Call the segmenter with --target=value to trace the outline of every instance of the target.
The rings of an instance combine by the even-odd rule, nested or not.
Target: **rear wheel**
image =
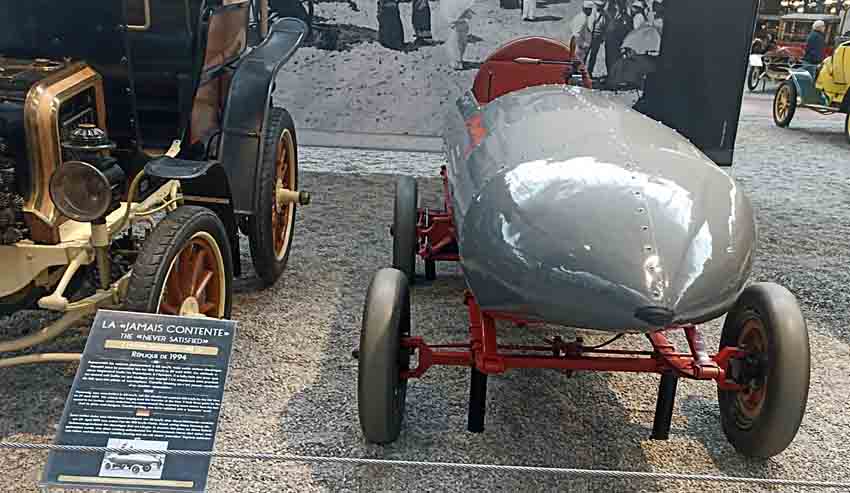
[[[282,109],[272,107],[270,111],[268,124],[264,137],[264,154],[255,191],[259,199],[257,214],[248,219],[247,233],[253,265],[256,273],[266,286],[274,284],[283,272],[287,264],[293,237],[296,209],[296,202],[279,203],[277,197],[277,188],[282,187],[296,192],[298,184],[297,140],[294,123],[289,113]]]
[[[761,70],[759,67],[751,66],[749,69],[747,80],[747,85],[749,90],[754,92],[757,87],[760,81]]]
[[[189,316],[200,314],[214,318],[229,318],[231,312],[233,271],[231,251],[226,230],[220,219],[210,209],[194,206],[183,206],[168,215],[156,226],[144,245],[133,267],[128,287],[126,308],[131,311]]]
[[[410,334],[410,302],[408,281],[398,269],[384,268],[376,273],[369,286],[365,302],[358,360],[358,410],[361,427],[367,441],[375,443],[388,443],[396,440],[400,433],[405,407],[407,380],[401,377],[401,372],[409,369],[410,350],[401,348],[400,340]]]
[[[756,283],[746,288],[733,308],[727,315],[723,328],[720,347],[736,346],[750,354],[744,359],[735,359],[730,365],[731,378],[746,388],[739,391],[717,390],[723,431],[730,443],[741,453],[750,457],[767,458],[781,453],[794,439],[804,416],[808,397],[810,366],[810,351],[806,324],[794,295],[784,287],[771,283]]]
[[[774,98],[773,111],[773,116],[775,124],[780,127],[787,127],[790,123],[795,113],[797,106],[797,93],[795,85],[790,80],[786,80],[778,88]]]
[[[393,251],[392,266],[406,275],[409,283],[414,283],[416,269],[416,252],[418,241],[417,233],[418,211],[418,195],[417,184],[414,178],[409,176],[402,176],[396,183],[394,206],[393,232]]]

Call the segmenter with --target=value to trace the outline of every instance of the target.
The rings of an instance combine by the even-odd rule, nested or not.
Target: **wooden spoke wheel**
[[[289,190],[296,190],[297,172],[296,153],[293,133],[288,129],[284,129],[278,141],[275,177],[276,190],[281,188]],[[291,234],[295,216],[295,202],[280,203],[275,194],[273,198],[272,219],[272,226],[276,259],[280,262],[288,252],[291,241]]]
[[[762,69],[758,68],[760,67],[751,66],[748,71],[747,84],[748,88],[751,92],[756,90],[761,79],[761,75]]]
[[[225,284],[223,259],[214,239],[207,232],[197,232],[172,261],[164,288],[161,292],[158,313],[186,316],[201,314],[218,319],[223,316],[225,305]]]
[[[788,80],[780,85],[774,97],[773,112],[774,123],[778,126],[783,127],[787,127],[790,123],[795,113],[797,106],[797,92],[793,82]]]
[[[284,109],[271,107],[264,136],[264,157],[259,169],[255,192],[258,198],[258,212],[248,220],[247,234],[253,263],[256,274],[267,287],[274,284],[285,269],[291,248],[297,206],[295,200],[282,203],[278,200],[278,192],[281,188],[291,192],[297,192],[298,180],[297,138],[294,123],[291,117]]]
[[[216,318],[229,318],[231,312],[233,271],[231,249],[225,228],[218,216],[206,207],[183,206],[166,216],[154,229],[146,241],[133,267],[129,283],[126,304],[128,310],[186,316],[196,316],[201,315]]]
[[[736,450],[748,457],[767,458],[779,454],[788,447],[796,435],[805,413],[808,395],[810,370],[810,350],[806,324],[796,299],[786,288],[772,283],[755,283],[746,288],[726,317],[723,328],[720,348],[735,346],[746,353],[746,357],[733,359],[727,370],[730,378],[742,386],[741,390],[718,390],[721,422],[726,437]]]

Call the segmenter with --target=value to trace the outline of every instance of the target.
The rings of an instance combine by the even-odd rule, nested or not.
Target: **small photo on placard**
[[[124,449],[122,452],[106,452],[100,467],[99,477],[114,477],[140,479],[161,479],[166,458],[166,454],[137,453],[133,450],[168,450],[168,442],[132,439],[134,440],[110,438],[107,444],[107,448]]]

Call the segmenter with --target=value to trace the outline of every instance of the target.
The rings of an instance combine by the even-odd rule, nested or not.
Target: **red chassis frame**
[[[520,327],[546,323],[541,320],[527,320],[505,313],[489,312],[481,309],[472,293],[468,289],[463,296],[469,317],[469,342],[430,345],[421,337],[406,337],[401,340],[401,347],[418,353],[417,367],[402,372],[401,377],[406,379],[422,377],[430,367],[437,365],[470,367],[472,371],[468,430],[475,432],[483,431],[487,375],[503,373],[512,368],[545,368],[572,371],[596,371],[658,373],[662,375],[652,435],[654,439],[668,439],[677,380],[679,377],[698,380],[714,380],[720,390],[742,391],[743,386],[727,378],[730,362],[734,359],[746,357],[748,353],[733,347],[724,347],[718,353],[709,355],[696,325],[675,325],[646,334],[652,346],[652,351],[603,349],[599,346],[584,346],[581,338],[567,342],[558,337],[546,341],[548,345],[530,346],[497,344],[496,321],[500,320],[514,323]],[[439,212],[420,207],[417,220],[418,255],[425,261],[459,261],[447,171],[444,165],[440,173],[443,185],[444,209]],[[678,352],[665,333],[673,330],[684,330],[690,352]]]

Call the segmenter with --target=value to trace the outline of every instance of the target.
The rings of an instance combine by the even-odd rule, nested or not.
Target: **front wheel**
[[[779,86],[775,95],[773,107],[773,118],[776,125],[780,127],[787,127],[790,123],[795,113],[797,106],[797,93],[795,85],[789,80],[787,80]]]
[[[194,206],[181,206],[158,223],[146,241],[132,269],[125,307],[130,311],[188,316],[202,315],[214,318],[229,318],[231,313],[233,272],[231,250],[226,230],[219,217],[207,208]]]
[[[405,407],[407,380],[401,377],[401,372],[409,369],[410,351],[401,347],[401,338],[410,335],[410,301],[408,281],[400,270],[384,267],[376,273],[369,286],[365,302],[358,360],[358,410],[361,427],[367,441],[374,443],[388,443],[396,440],[400,433]]]
[[[771,283],[757,283],[747,287],[726,317],[722,331],[720,348],[735,346],[749,354],[745,358],[733,360],[730,364],[731,379],[744,386],[743,390],[732,391],[717,389],[722,428],[727,438],[736,450],[748,457],[768,458],[780,453],[790,445],[797,433],[805,413],[808,395],[810,370],[810,350],[806,323],[794,295],[784,287]]]
[[[751,66],[748,73],[747,84],[749,90],[754,92],[757,87],[760,81],[761,69],[755,66]]]

